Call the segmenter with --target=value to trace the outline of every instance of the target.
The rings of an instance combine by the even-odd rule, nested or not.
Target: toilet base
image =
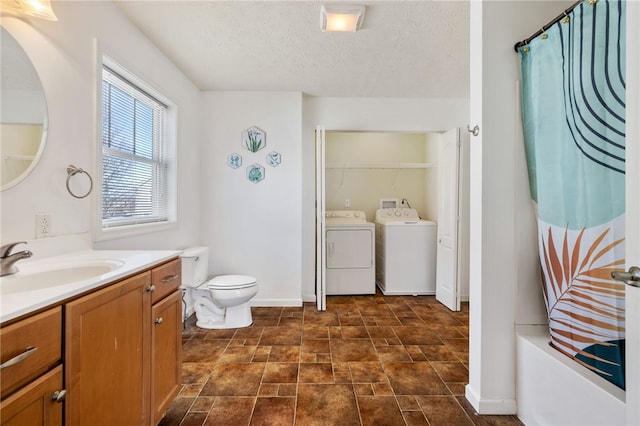
[[[196,326],[205,329],[225,329],[242,328],[251,326],[253,322],[249,303],[243,303],[242,305],[230,307],[226,307],[224,316],[208,315],[204,318],[200,318],[204,315],[198,316],[198,312],[196,312]]]

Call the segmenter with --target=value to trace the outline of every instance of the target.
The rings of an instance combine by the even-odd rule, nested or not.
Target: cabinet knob
[[[161,317],[157,317],[159,318],[155,318],[154,323],[158,325],[163,323],[163,318]]]
[[[155,290],[155,286],[153,285],[151,285],[147,287],[146,290],[148,292],[154,292]]]
[[[63,389],[64,390],[55,391],[52,395],[51,399],[52,401],[60,403],[64,401],[65,400],[67,391]]]

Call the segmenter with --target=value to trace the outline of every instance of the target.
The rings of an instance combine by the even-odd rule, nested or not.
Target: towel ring
[[[74,197],[80,199],[87,197],[91,192],[93,188],[93,182],[92,178],[87,171],[72,165],[67,166],[67,173],[68,175],[66,181],[66,187],[69,193]],[[88,178],[90,183],[90,187],[88,191],[83,195],[78,195],[73,192],[70,188],[69,183],[71,177],[77,174],[82,174],[82,173],[86,174]]]

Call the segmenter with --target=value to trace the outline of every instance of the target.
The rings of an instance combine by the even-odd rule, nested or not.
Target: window
[[[103,231],[112,228],[121,229],[135,225],[167,223],[173,220],[175,209],[171,189],[174,185],[172,142],[166,130],[170,127],[167,121],[174,115],[169,113],[168,104],[157,99],[161,96],[151,94],[149,88],[141,88],[144,84],[133,84],[138,79],[104,57],[102,72],[102,106],[101,151],[102,156],[101,213],[101,227]]]

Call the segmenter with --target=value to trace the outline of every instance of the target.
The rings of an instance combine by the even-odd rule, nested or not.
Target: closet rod
[[[537,37],[542,34],[548,29],[560,20],[566,16],[576,7],[584,1],[580,0],[575,3],[567,9],[561,14],[545,25],[539,30],[527,39],[518,42],[514,44],[514,49],[517,53],[520,47],[528,45],[531,41]]]

